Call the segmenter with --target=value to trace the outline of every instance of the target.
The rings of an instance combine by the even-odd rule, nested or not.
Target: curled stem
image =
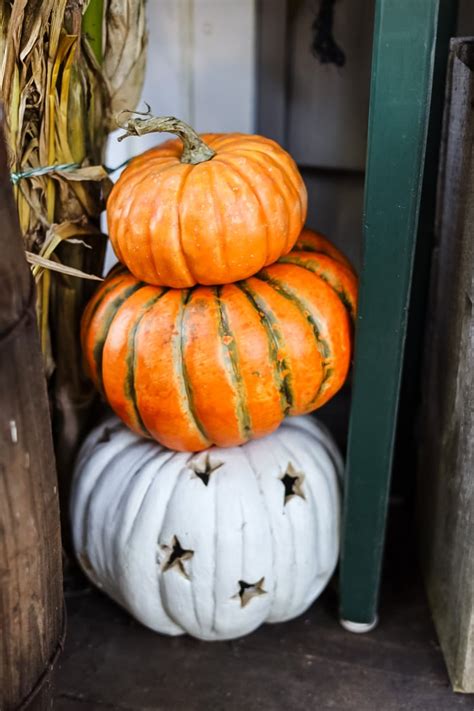
[[[147,112],[142,112],[125,110],[119,114],[116,121],[118,126],[126,132],[118,137],[119,142],[130,136],[139,136],[150,133],[157,132],[172,133],[179,137],[183,144],[183,149],[180,162],[190,164],[197,164],[210,160],[216,155],[215,151],[204,142],[193,128],[186,123],[174,117],[155,117],[151,115],[149,106],[147,104]]]

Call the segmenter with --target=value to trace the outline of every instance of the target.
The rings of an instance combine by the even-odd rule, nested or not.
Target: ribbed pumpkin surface
[[[347,375],[352,351],[352,322],[356,307],[356,277],[344,257],[322,237],[305,229],[294,251],[252,278],[223,286],[176,290],[146,285],[121,266],[114,268],[88,305],[82,323],[83,348],[90,375],[117,414],[136,432],[153,437],[168,448],[196,452],[211,445],[232,446],[269,433],[277,427],[285,416],[302,414],[320,407],[340,389]]]
[[[305,187],[294,160],[274,141],[262,137],[242,134],[206,134],[201,137],[217,153],[212,159],[195,165],[181,163],[182,145],[180,140],[172,140],[135,158],[117,181],[107,202],[107,213],[110,238],[118,258],[138,278],[150,284],[178,287],[190,287],[198,283],[207,285],[229,283],[252,275],[291,250],[304,224],[307,208],[307,196]]]
[[[109,417],[88,435],[76,461],[70,509],[74,545],[79,563],[90,580],[144,624],[161,633],[173,635],[187,633],[206,640],[231,639],[247,634],[264,622],[281,622],[301,614],[314,601],[331,577],[338,558],[340,511],[339,479],[343,469],[342,460],[328,432],[311,417],[288,418],[278,430],[267,437],[232,449],[213,448],[198,454],[171,452],[132,433],[114,417]],[[255,711],[260,705],[252,703],[248,711]]]

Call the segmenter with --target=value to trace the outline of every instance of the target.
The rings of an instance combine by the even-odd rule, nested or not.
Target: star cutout
[[[172,540],[171,546],[165,545],[161,547],[166,551],[169,551],[169,555],[166,561],[164,561],[162,568],[163,574],[175,567],[185,578],[189,579],[189,576],[184,566],[184,562],[191,559],[194,555],[194,551],[187,549],[183,549],[176,535]]]
[[[194,461],[190,463],[189,467],[200,480],[207,486],[209,482],[211,474],[221,467],[225,462],[211,462],[209,453],[207,453],[204,460],[200,462]]]
[[[112,426],[106,426],[103,431],[101,435],[97,441],[96,444],[106,443],[110,441],[113,434],[117,432],[121,429],[122,425],[123,424],[119,423]]]
[[[300,498],[305,499],[304,493],[302,489],[302,485],[304,478],[304,474],[295,470],[293,463],[289,462],[285,472],[280,480],[284,487],[284,506],[295,496],[299,496]]]
[[[238,581],[239,587],[239,591],[233,597],[233,599],[240,598],[240,603],[242,608],[246,606],[253,598],[262,595],[267,594],[267,591],[263,589],[265,579],[263,576],[258,582],[254,583],[247,583],[246,581],[240,580]]]

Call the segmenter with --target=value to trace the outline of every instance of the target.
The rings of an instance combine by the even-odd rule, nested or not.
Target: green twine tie
[[[80,167],[80,164],[76,163],[66,163],[64,164],[59,164],[36,168],[19,172],[12,172],[10,176],[11,182],[15,185],[22,179],[35,176],[39,176],[58,171],[68,171],[76,169]]]
[[[10,175],[11,182],[15,185],[21,180],[27,178],[44,175],[59,171],[66,172],[76,170],[82,166],[78,163],[66,163],[62,164],[58,164],[29,169],[25,171],[13,172]],[[114,168],[110,167],[104,166],[105,171],[109,174],[111,174],[126,166],[130,162],[131,158],[130,158]]]

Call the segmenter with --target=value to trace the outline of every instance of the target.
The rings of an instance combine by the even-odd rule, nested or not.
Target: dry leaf
[[[108,0],[105,25],[105,52],[103,70],[110,97],[109,129],[114,130],[113,117],[119,112],[124,109],[136,106],[139,100],[144,77],[147,39],[146,29],[145,0]]]
[[[39,255],[26,251],[26,256],[27,260],[30,264],[38,266],[67,275],[97,281],[103,281],[102,278],[65,265],[57,261],[45,258]]]

